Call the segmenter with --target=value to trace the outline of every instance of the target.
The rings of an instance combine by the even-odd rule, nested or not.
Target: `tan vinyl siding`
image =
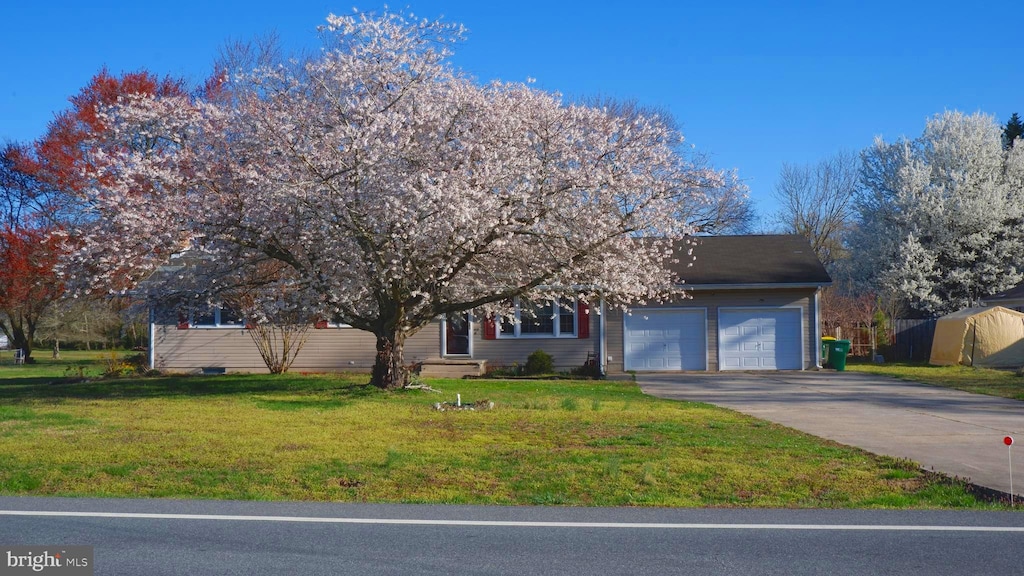
[[[173,325],[157,325],[156,330],[156,369],[178,372],[195,371],[204,368],[223,368],[230,372],[266,372],[266,367],[249,334],[244,329],[218,329],[195,328],[180,331]],[[374,364],[376,340],[371,333],[351,328],[335,328],[317,329],[309,328],[307,342],[292,367],[291,371],[368,371]],[[428,325],[406,341],[405,362],[412,363],[439,356],[440,341],[439,322]]]
[[[691,307],[707,310],[707,321],[708,371],[718,371],[718,317],[720,308],[745,307],[795,307],[801,309],[804,350],[804,369],[815,367],[816,349],[821,344],[814,339],[815,330],[814,289],[761,290],[725,290],[703,291],[695,290],[691,293],[692,297],[682,301],[660,305],[650,305],[643,308],[682,308]],[[623,373],[624,341],[623,311],[616,309],[608,309],[606,323],[607,335],[608,373]]]
[[[530,354],[541,348],[552,356],[555,368],[559,370],[568,370],[582,366],[588,360],[588,353],[592,353],[596,359],[600,347],[599,320],[595,305],[587,316],[587,320],[590,324],[590,337],[582,339],[573,337],[521,337],[517,338],[500,335],[495,340],[485,340],[482,336],[482,329],[478,323],[474,328],[474,343],[473,358],[487,361],[488,366],[506,366],[514,364],[524,364]]]
[[[179,331],[175,325],[157,325],[156,330],[156,367],[162,370],[182,372],[196,371],[205,368],[223,368],[231,372],[264,372],[266,368],[249,334],[241,328],[192,328]],[[496,340],[483,340],[481,323],[473,323],[473,359],[487,360],[488,365],[524,364],[529,355],[539,348],[551,354],[558,369],[565,370],[582,366],[588,358],[588,351],[597,354],[599,347],[598,314],[592,311],[588,316],[591,338],[500,338]],[[367,371],[372,367],[375,355],[375,339],[370,333],[350,328],[311,329],[306,343],[292,367],[292,371]],[[440,322],[433,322],[406,341],[405,358],[409,364],[440,357]]]

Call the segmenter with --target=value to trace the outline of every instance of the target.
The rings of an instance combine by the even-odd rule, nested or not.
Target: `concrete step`
[[[424,377],[433,378],[462,378],[468,376],[479,376],[484,374],[485,370],[486,360],[464,359],[455,359],[439,358],[426,360],[421,363],[420,375]]]

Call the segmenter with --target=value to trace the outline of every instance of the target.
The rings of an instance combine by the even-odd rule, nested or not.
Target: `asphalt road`
[[[1024,514],[1005,512],[781,510],[716,510],[528,508],[187,501],[0,498],[0,545],[93,545],[96,574],[200,575],[365,574],[686,574],[741,575],[862,574],[867,575],[1024,574]]]

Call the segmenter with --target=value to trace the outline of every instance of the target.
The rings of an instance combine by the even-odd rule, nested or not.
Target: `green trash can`
[[[851,349],[851,342],[848,340],[836,340],[828,343],[829,351],[829,363],[831,367],[838,371],[845,371],[846,365],[847,357]]]
[[[837,340],[833,337],[828,336],[821,338],[821,360],[823,367],[828,368],[829,366],[829,359],[831,348],[831,344]]]

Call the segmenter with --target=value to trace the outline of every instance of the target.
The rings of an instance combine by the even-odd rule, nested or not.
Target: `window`
[[[577,331],[577,306],[574,299],[533,301],[525,299],[516,299],[514,318],[503,318],[500,327],[500,337],[504,338],[515,337],[521,338],[542,337],[576,337]]]
[[[208,307],[207,306],[192,309],[190,315],[189,326],[200,328],[235,328],[244,327],[245,323],[238,312],[226,307]]]

